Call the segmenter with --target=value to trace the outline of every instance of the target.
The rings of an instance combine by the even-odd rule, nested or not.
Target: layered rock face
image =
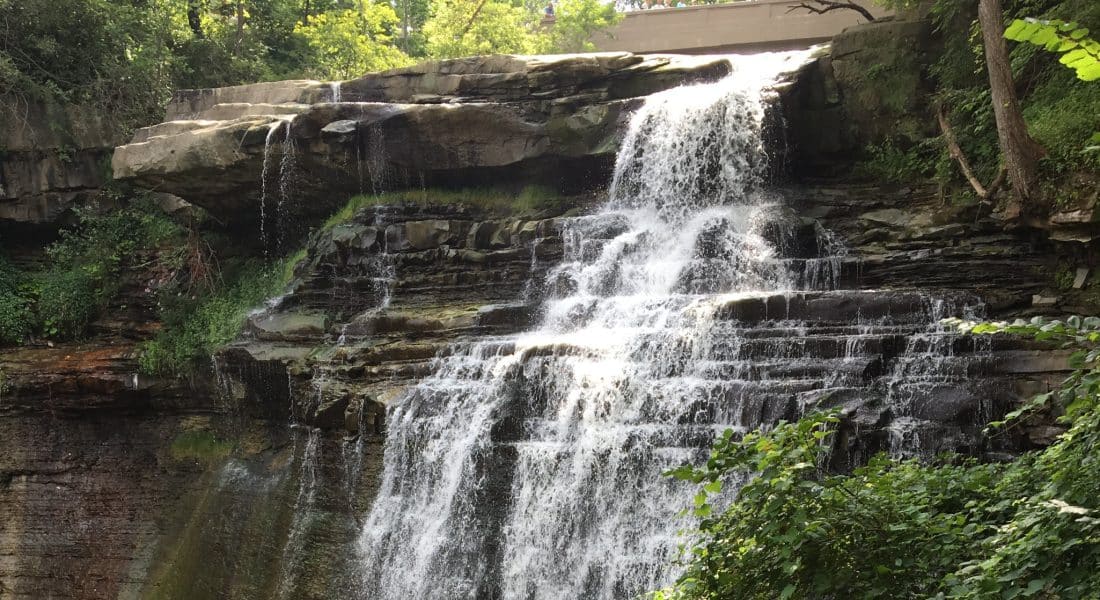
[[[281,217],[283,227],[334,212],[348,194],[429,185],[497,185],[521,179],[576,191],[604,185],[626,112],[644,95],[693,81],[711,80],[728,72],[729,64],[721,59],[608,53],[538,57],[492,56],[431,62],[336,83],[297,81],[180,92],[168,108],[167,122],[137,131],[131,143],[117,148],[113,161],[115,178],[177,195],[204,208],[226,223],[251,225],[276,213],[276,205],[289,212]]]
[[[564,198],[559,207],[506,218],[477,209],[439,204],[383,206],[362,209],[353,219],[313,236],[290,290],[275,306],[251,316],[240,341],[220,351],[217,358],[222,386],[253,414],[339,431],[382,433],[384,405],[409,386],[430,373],[434,359],[456,341],[516,333],[535,321],[540,292],[536,284],[561,257],[560,217],[566,211],[591,202],[591,197]]]
[[[110,157],[114,146],[123,141],[107,116],[89,108],[32,104],[17,98],[0,98],[0,154],[0,225],[38,225],[51,224],[66,213],[70,206],[94,195],[108,179]]]
[[[421,203],[370,207],[310,237],[288,293],[250,317],[239,340],[213,356],[209,381],[155,381],[137,377],[133,341],[144,336],[134,319],[108,343],[4,353],[0,386],[0,598],[333,598],[370,594],[362,588],[360,534],[379,485],[386,407],[458,349],[505,338],[542,318],[546,273],[562,260],[567,218],[589,214],[606,199],[601,193],[568,194],[549,208],[510,214],[440,202],[427,193]],[[907,456],[952,449],[993,457],[1049,442],[1053,429],[1036,428],[992,445],[981,443],[980,424],[1064,375],[1065,357],[1025,341],[973,340],[930,325],[935,318],[982,310],[994,317],[1029,314],[1052,269],[1048,250],[980,215],[952,212],[929,188],[900,189],[827,179],[855,142],[848,133],[811,152],[814,108],[850,125],[846,92],[818,61],[795,78],[784,97],[792,128],[791,165],[804,182],[774,186],[787,207],[764,234],[781,252],[774,258],[799,274],[802,291],[723,300],[710,333],[716,406],[740,408],[739,423],[767,423],[817,407],[841,407],[847,418],[834,466],[844,470],[880,449]],[[708,59],[601,54],[566,57],[490,57],[445,61],[334,84],[295,81],[180,93],[169,108],[166,122],[144,130],[114,154],[116,176],[194,201],[228,224],[287,239],[358,192],[425,184],[547,183],[570,193],[606,184],[627,114],[650,92],[726,73],[727,62]],[[514,380],[515,406],[494,428],[494,456],[515,467],[510,448],[524,437],[542,366],[569,355],[569,347],[533,351],[520,366],[533,369]],[[593,252],[623,232],[613,224],[589,230]],[[670,342],[671,371],[688,358]],[[509,490],[501,483],[489,492],[500,503]]]

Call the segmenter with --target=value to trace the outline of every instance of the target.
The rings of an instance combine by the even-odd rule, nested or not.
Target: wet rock
[[[322,314],[313,314],[266,312],[249,320],[250,329],[257,339],[265,341],[297,341],[314,340],[323,336],[327,330],[326,323],[326,316]]]

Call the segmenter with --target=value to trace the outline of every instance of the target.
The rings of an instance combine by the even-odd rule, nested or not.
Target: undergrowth
[[[1046,449],[1026,453],[1011,463],[982,464],[963,457],[944,455],[933,464],[893,460],[882,454],[850,474],[832,474],[823,467],[839,419],[835,413],[819,414],[737,439],[730,430],[716,442],[706,464],[671,470],[671,476],[702,485],[690,510],[701,519],[697,540],[685,553],[686,570],[673,587],[652,594],[658,600],[685,599],[924,598],[957,599],[1013,598],[1092,599],[1100,588],[1100,479],[1095,476],[1100,465],[1100,318],[1071,318],[1065,322],[1037,320],[1007,324],[957,324],[976,334],[1022,334],[1075,350],[1070,361],[1077,370],[1054,392],[1039,396],[991,426],[991,435],[1009,435],[1032,419],[1044,420],[1057,413],[1068,430]],[[736,473],[757,473],[739,492],[737,501],[721,513],[714,510],[713,498]]]
[[[140,367],[144,373],[166,375],[176,375],[188,372],[200,361],[208,359],[216,349],[232,341],[239,334],[248,314],[284,291],[292,268],[291,259],[272,263],[250,260],[224,267],[219,285],[189,294],[178,288],[162,290],[160,304],[163,327],[154,338],[141,344]]]
[[[1091,136],[1100,129],[1100,93],[1095,82],[1079,81],[1071,70],[1060,64],[1057,56],[1027,44],[1010,43],[1011,61],[1024,116],[1031,134],[1048,152],[1040,166],[1043,178],[1049,182],[1046,195],[1052,197],[1075,185],[1082,176],[1089,180],[1100,174],[1100,152],[1086,152]],[[937,1],[932,3],[930,18],[940,44],[931,52],[926,74],[936,90],[929,110],[944,106],[954,133],[978,180],[988,184],[999,172],[1001,159],[980,32],[976,20],[976,2]],[[913,143],[900,143],[893,138],[867,146],[865,159],[858,167],[859,173],[887,181],[909,183],[935,177],[951,196],[970,187],[938,136]],[[1005,18],[1071,19],[1094,31],[1100,30],[1100,4],[1092,0],[1009,0],[1004,3]],[[888,94],[893,92],[885,86],[875,93]],[[911,142],[906,135],[897,135],[902,141]],[[934,123],[932,112],[923,117]]]
[[[361,209],[377,206],[404,204],[431,205],[457,205],[488,210],[496,214],[509,215],[523,214],[553,207],[562,201],[561,195],[549,187],[529,185],[518,192],[504,188],[487,187],[456,189],[432,188],[403,190],[378,194],[362,194],[353,196],[343,208],[334,214],[325,222],[324,227],[328,228],[351,219]]]
[[[44,264],[38,268],[20,269],[5,260],[0,260],[0,343],[14,344],[36,337],[57,340],[77,339],[85,335],[90,324],[118,294],[126,270],[148,266],[160,260],[161,247],[179,243],[184,231],[160,212],[142,200],[125,207],[105,212],[90,208],[76,210],[77,225],[60,231],[59,239],[47,247]]]

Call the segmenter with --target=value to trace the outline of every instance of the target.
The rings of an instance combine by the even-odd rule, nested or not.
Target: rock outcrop
[[[625,115],[646,94],[694,81],[713,80],[729,71],[729,63],[716,57],[644,56],[621,53],[555,56],[492,56],[429,62],[337,83],[295,81],[180,92],[167,110],[167,122],[137,131],[132,142],[117,149],[113,161],[115,178],[180,196],[229,224],[256,223],[266,214],[278,214],[283,227],[331,213],[352,193],[428,185],[481,185],[519,180],[546,184],[571,192],[604,185]]]
[[[70,207],[94,195],[109,178],[109,159],[115,145],[122,142],[119,129],[110,122],[108,116],[86,107],[37,104],[14,98],[0,98],[0,220],[0,224],[44,225],[53,223],[64,215]]]
[[[427,192],[423,203],[370,207],[311,236],[288,293],[249,318],[242,337],[212,357],[211,390],[136,376],[134,342],[147,335],[137,318],[86,344],[5,352],[0,362],[0,598],[169,598],[219,599],[353,597],[359,535],[380,476],[385,405],[432,371],[433,361],[460,345],[501,338],[538,321],[544,274],[563,258],[562,219],[585,214],[603,199],[599,193],[569,194],[555,208],[510,215],[434,201]],[[812,407],[839,407],[847,417],[834,467],[847,468],[906,434],[919,450],[955,449],[987,455],[1049,443],[1057,430],[1045,425],[989,446],[978,445],[980,421],[1054,384],[1066,370],[1065,357],[1029,342],[927,335],[930,316],[949,316],[983,303],[992,317],[1051,311],[1031,303],[1045,292],[1053,266],[1050,249],[1020,233],[1008,233],[976,207],[946,207],[931,188],[899,188],[807,177],[833,171],[854,142],[838,77],[825,77],[820,61],[793,79],[783,102],[788,109],[820,109],[789,118],[793,128],[823,125],[823,133],[794,132],[790,159],[804,180],[777,186],[788,207],[769,236],[784,240],[783,256],[815,291],[728,299],[715,317],[739,346],[722,360],[751,359],[753,371],[719,378],[726,398],[743,402],[747,422],[792,418]],[[334,84],[300,81],[181,92],[169,107],[166,122],[141,131],[113,157],[116,176],[193,201],[232,227],[264,223],[273,238],[333,212],[351,193],[426,183],[546,183],[570,192],[604,183],[626,113],[647,93],[725,72],[726,62],[708,59],[605,54],[565,57],[489,57],[439,62]],[[901,418],[891,401],[916,385],[926,399]],[[567,347],[538,348],[523,359],[532,365]],[[506,446],[519,429],[503,420],[497,441]],[[937,370],[921,370],[935,357]]]

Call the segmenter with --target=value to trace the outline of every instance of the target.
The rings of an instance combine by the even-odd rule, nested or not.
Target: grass
[[[178,375],[190,371],[199,361],[206,360],[214,351],[236,338],[249,314],[267,300],[284,292],[295,263],[305,252],[300,252],[294,256],[282,261],[268,263],[252,260],[223,271],[222,284],[200,295],[190,296],[177,292],[174,297],[165,298],[162,304],[164,327],[155,338],[142,344],[139,362],[142,371],[149,374]]]
[[[487,210],[496,214],[515,215],[529,213],[558,206],[562,201],[561,194],[551,188],[543,186],[530,185],[523,188],[518,192],[504,188],[487,187],[455,189],[430,188],[405,190],[380,194],[364,194],[353,196],[343,208],[331,216],[323,225],[326,229],[349,220],[361,209],[385,205],[414,204],[423,206],[432,205],[456,205]]]
[[[173,441],[169,449],[169,455],[176,461],[189,460],[205,463],[212,463],[226,457],[233,451],[235,444],[229,441],[220,439],[212,432],[204,430],[193,430],[180,433]]]

